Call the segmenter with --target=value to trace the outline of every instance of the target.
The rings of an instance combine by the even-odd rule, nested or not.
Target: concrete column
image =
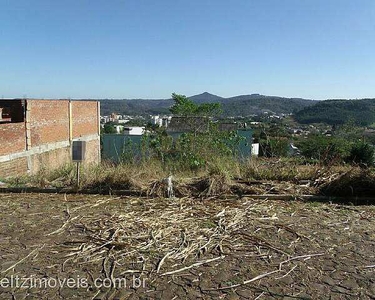
[[[100,129],[101,131],[100,122],[100,101],[97,101],[97,121],[98,131],[98,135],[100,135]]]
[[[31,119],[31,103],[33,102],[25,100],[25,104],[26,108],[25,117],[25,121],[26,139],[26,150],[30,150],[32,146],[31,135],[31,123],[30,125]]]
[[[73,124],[72,107],[72,102],[73,101],[69,100],[69,109],[68,107],[69,111],[69,143],[72,144],[73,134]]]
[[[98,150],[98,163],[102,162],[101,161],[101,155],[100,138],[100,132],[101,128],[100,123],[100,101],[97,101],[97,115],[98,131],[98,141],[99,145]]]

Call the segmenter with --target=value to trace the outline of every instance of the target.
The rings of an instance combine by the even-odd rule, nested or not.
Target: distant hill
[[[249,115],[249,114],[265,112],[266,111],[278,113],[294,113],[306,107],[314,105],[317,101],[297,98],[286,98],[271,96],[256,95],[245,95],[233,97],[226,99],[225,102],[222,102],[223,110],[226,111],[229,116]]]
[[[213,94],[207,93],[209,92],[204,92],[204,93],[189,97],[189,99],[197,103],[215,103],[223,101],[225,98]]]
[[[119,100],[109,99],[100,100],[101,106],[101,115],[108,115],[113,112],[121,114],[132,115],[148,115],[167,114],[169,113],[169,109],[173,104],[172,99],[158,100],[138,99],[126,100],[128,99]]]
[[[257,94],[234,96],[236,97],[225,98],[205,92],[201,94],[189,97],[193,101],[197,103],[205,103],[209,102],[222,103],[223,113],[224,116],[246,116],[267,111],[271,111],[277,113],[289,113],[298,111],[304,108],[315,104],[317,101],[297,98],[286,98],[271,96],[266,96]],[[172,99],[160,99],[156,100],[146,99],[130,99],[116,100],[105,99],[101,101],[101,111],[103,115],[107,115],[112,112],[116,112],[121,114],[134,115],[165,114],[169,113],[169,109],[173,104]]]
[[[375,99],[362,99],[360,100],[326,100],[317,102],[316,105],[307,107],[301,110],[295,114],[295,119],[301,123],[318,123],[322,122],[333,125],[338,124],[343,124],[351,119],[359,125],[366,126],[375,123]]]

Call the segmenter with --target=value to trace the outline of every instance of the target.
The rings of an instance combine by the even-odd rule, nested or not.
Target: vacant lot
[[[345,206],[314,203],[260,200],[250,198],[197,200],[186,198],[173,200],[163,199],[145,199],[80,195],[30,194],[0,194],[0,261],[1,299],[245,299],[375,299],[375,207],[366,206]]]

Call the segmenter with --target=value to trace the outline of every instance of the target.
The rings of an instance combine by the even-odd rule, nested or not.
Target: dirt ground
[[[172,200],[164,199],[144,199],[88,195],[36,194],[0,194],[0,299],[225,299],[375,299],[375,206],[351,206],[293,201],[259,200],[246,197],[239,199],[217,199],[197,200],[186,198]]]

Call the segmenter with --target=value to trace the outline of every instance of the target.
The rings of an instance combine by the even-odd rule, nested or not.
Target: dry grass
[[[82,167],[80,189],[99,193],[110,194],[112,190],[141,191],[151,197],[168,197],[166,180],[169,176],[173,176],[173,189],[175,197],[195,197],[202,198],[213,197],[228,194],[244,195],[255,194],[290,194],[294,195],[313,194],[321,194],[329,196],[373,196],[375,192],[375,177],[372,169],[364,170],[349,165],[323,166],[316,164],[304,164],[294,159],[265,159],[257,158],[241,163],[237,161],[224,159],[209,163],[205,168],[198,171],[176,170],[173,174],[159,161],[150,161],[137,164],[122,164],[116,165],[104,162],[100,165],[94,165]],[[76,184],[75,176],[76,172],[75,166],[69,165],[50,172],[43,169],[36,175],[13,178],[7,181],[9,186],[34,186],[42,188],[50,187],[65,188],[74,188]]]
[[[318,164],[303,164],[297,160],[279,159],[266,159],[258,158],[247,161],[245,165],[242,168],[242,178],[250,180],[271,180],[291,182],[298,182],[302,180],[315,180],[324,174],[329,173],[339,173],[341,174],[351,169],[352,167],[348,165],[344,165],[325,167]]]

